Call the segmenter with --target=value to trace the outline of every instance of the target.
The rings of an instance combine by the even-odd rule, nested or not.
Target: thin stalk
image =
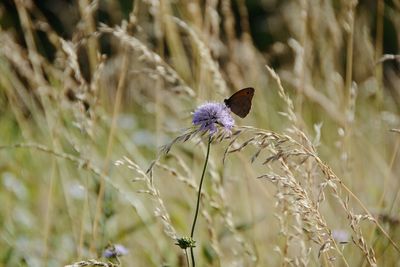
[[[184,250],[185,254],[184,252],[185,255],[187,266],[190,267],[189,263],[188,252],[187,254],[187,249]]]
[[[210,148],[211,142],[211,137],[210,135],[208,142],[206,156],[204,165],[203,169],[199,186],[198,194],[197,198],[196,209],[194,218],[191,230],[191,239],[193,239],[194,233],[195,228],[197,220],[199,209],[201,195],[201,191],[204,178],[207,165],[209,157]],[[193,267],[195,267],[195,262],[193,250],[193,247],[190,247],[192,266]]]
[[[105,181],[104,176],[107,176],[110,168],[110,160],[113,149],[115,135],[116,135],[117,124],[117,120],[119,113],[121,105],[126,78],[126,76],[129,60],[128,61],[127,49],[128,48],[124,47],[124,54],[121,71],[119,79],[117,86],[117,91],[114,102],[114,106],[111,123],[110,130],[108,137],[107,147],[106,154],[104,162],[104,167],[103,172],[100,178],[100,185],[98,194],[96,202],[95,212],[92,229],[92,238],[90,246],[90,253],[95,254],[97,243],[98,231],[98,227],[99,223],[102,218],[103,214],[103,204],[105,193]]]
[[[376,29],[375,52],[375,60],[377,61],[382,57],[383,45],[384,26],[383,22],[384,18],[384,13],[385,5],[384,0],[377,0],[377,15],[376,13],[377,18]],[[383,95],[383,64],[378,64],[377,66],[376,64],[375,76],[378,83],[378,85],[377,98],[376,99],[378,104],[381,104],[382,99]]]

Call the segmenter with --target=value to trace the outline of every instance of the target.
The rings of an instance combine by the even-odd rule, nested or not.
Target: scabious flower
[[[332,231],[332,235],[336,242],[341,243],[339,244],[344,244],[349,243],[350,239],[350,235],[347,231],[340,229],[336,229]]]
[[[234,124],[234,120],[231,115],[230,110],[225,104],[221,103],[209,102],[211,103],[206,103],[198,107],[193,114],[193,118],[192,123],[197,126],[200,126],[200,130],[208,131],[213,135],[217,130],[217,124],[223,127],[225,131],[230,131]]]
[[[103,253],[103,256],[106,258],[115,258],[121,256],[122,256],[128,253],[128,252],[127,248],[120,244],[114,244],[116,245],[111,245],[106,248]]]
[[[196,242],[193,238],[189,237],[181,237],[183,238],[178,238],[176,243],[174,244],[177,245],[182,249],[193,248],[197,246],[195,244]]]

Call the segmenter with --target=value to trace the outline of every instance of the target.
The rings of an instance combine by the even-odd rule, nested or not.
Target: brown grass
[[[177,238],[188,236],[206,149],[206,134],[191,126],[191,111],[206,100],[221,101],[240,88],[253,86],[256,90],[251,113],[243,121],[235,116],[236,125],[230,136],[222,131],[214,135],[203,189],[196,235],[195,262],[200,266],[397,266],[400,258],[399,239],[399,122],[400,85],[398,45],[400,2],[379,0],[371,2],[247,1],[92,1],[46,4],[18,0],[0,3],[0,188],[1,213],[0,266],[187,266],[184,252],[175,244]],[[122,244],[129,250],[128,254],[115,259],[103,259],[102,252],[110,244]],[[338,231],[347,237],[345,241],[337,239]]]

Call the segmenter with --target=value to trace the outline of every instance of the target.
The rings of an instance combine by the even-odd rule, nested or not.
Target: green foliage
[[[398,46],[400,4],[396,1],[225,1],[79,1],[3,1],[0,5],[0,245],[0,266],[116,266],[187,266],[186,254],[174,243],[180,244],[178,236],[189,236],[206,149],[206,140],[190,130],[192,111],[205,101],[222,101],[240,88],[252,87],[256,89],[251,112],[243,121],[237,117],[232,137],[220,136],[214,140],[205,177],[195,238],[196,263],[200,266],[362,266],[366,265],[395,266],[399,261],[399,156],[399,95]],[[111,244],[121,244],[129,250],[112,263],[103,257],[103,251]],[[337,241],[338,232],[349,242]]]

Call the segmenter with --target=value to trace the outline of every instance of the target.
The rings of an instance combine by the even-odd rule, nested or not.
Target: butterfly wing
[[[249,88],[245,88],[238,91],[232,95],[229,99],[225,99],[224,101],[225,105],[231,109],[231,111],[237,115],[242,118],[246,117],[249,112],[251,108],[252,100],[255,91],[254,88],[250,87]]]

